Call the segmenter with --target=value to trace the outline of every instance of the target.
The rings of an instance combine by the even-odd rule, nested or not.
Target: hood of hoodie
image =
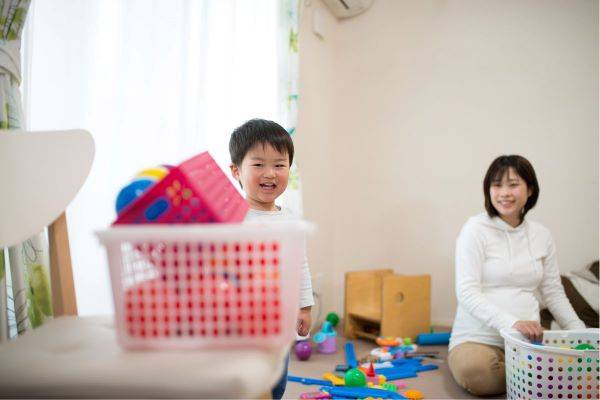
[[[513,257],[513,242],[524,236],[527,243],[527,247],[531,264],[535,262],[534,256],[532,251],[531,240],[529,233],[529,223],[525,218],[522,223],[516,227],[513,227],[499,217],[491,217],[486,213],[482,213],[474,218],[476,222],[488,228],[501,231],[506,239],[509,255],[509,261],[511,268],[511,272],[515,269]]]

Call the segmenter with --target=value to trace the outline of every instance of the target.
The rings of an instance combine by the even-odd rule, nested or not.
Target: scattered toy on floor
[[[309,399],[344,398],[366,398],[370,397],[386,399],[407,398],[413,400],[423,400],[423,393],[415,389],[408,390],[402,395],[397,391],[406,388],[407,384],[399,379],[415,378],[422,372],[438,369],[436,364],[423,364],[424,356],[437,356],[438,352],[417,352],[417,346],[401,338],[395,338],[387,342],[379,341],[383,344],[393,344],[397,346],[375,348],[367,358],[369,362],[358,363],[353,342],[347,342],[344,347],[346,359],[346,363],[337,365],[334,372],[323,373],[324,380],[291,376],[288,380],[310,385],[322,385],[319,392],[307,392],[303,398]],[[338,373],[344,372],[343,379]],[[376,357],[372,354],[376,354],[382,357]]]
[[[330,385],[330,381],[326,380],[318,379],[288,375],[287,380],[291,382],[295,382],[300,383],[306,385],[323,385],[325,386]]]
[[[333,327],[336,327],[338,324],[340,320],[339,315],[334,312],[329,312],[326,317],[326,321],[329,321]]]
[[[323,378],[331,382],[331,385],[336,386],[344,386],[345,382],[344,378],[342,378],[330,372],[328,372],[323,374]]]
[[[451,332],[440,332],[438,333],[425,333],[417,335],[417,345],[448,345],[449,343]]]
[[[421,400],[424,398],[423,393],[417,390],[408,390],[403,393],[403,394],[407,399],[414,400]]]
[[[337,349],[337,342],[336,338],[337,334],[333,328],[332,323],[326,320],[323,323],[321,330],[314,336],[313,340],[317,345],[317,350],[321,353],[328,354],[335,353]]]
[[[332,397],[329,393],[321,391],[315,391],[313,392],[305,392],[300,395],[300,399],[313,399],[317,400],[324,399],[331,399]]]
[[[354,344],[351,342],[347,342],[345,345],[346,364],[352,368],[357,368],[358,364],[354,347]]]
[[[294,347],[294,352],[297,358],[302,361],[305,361],[309,359],[312,353],[312,347],[309,341],[304,340],[302,341],[298,341]]]
[[[391,391],[387,390],[370,388],[362,387],[322,387],[321,390],[325,391],[330,394],[335,398],[350,398],[354,399],[361,398],[365,398],[369,397],[387,399],[405,399],[404,395]]]
[[[362,387],[366,386],[367,381],[366,376],[359,368],[353,368],[345,372],[344,380],[345,386],[350,387]]]

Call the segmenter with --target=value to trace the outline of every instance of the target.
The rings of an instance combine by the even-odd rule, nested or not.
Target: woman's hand
[[[518,320],[512,327],[522,334],[528,339],[533,342],[541,342],[543,338],[543,328],[538,321],[532,321]]]
[[[305,336],[309,333],[312,321],[311,314],[311,306],[305,307],[300,309],[298,314],[297,321],[297,332],[299,336]]]

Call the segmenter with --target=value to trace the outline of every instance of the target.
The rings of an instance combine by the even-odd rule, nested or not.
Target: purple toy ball
[[[308,360],[310,357],[312,352],[312,348],[310,342],[308,341],[298,341],[295,346],[294,348],[294,352],[296,356],[299,360],[304,361]]]

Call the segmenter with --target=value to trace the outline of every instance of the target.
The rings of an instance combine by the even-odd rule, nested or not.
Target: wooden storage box
[[[358,337],[375,340],[378,336],[409,337],[415,339],[418,334],[429,332],[431,323],[430,319],[431,303],[431,275],[396,275],[392,269],[382,269],[347,272],[345,278],[344,334],[348,338],[353,339]]]

